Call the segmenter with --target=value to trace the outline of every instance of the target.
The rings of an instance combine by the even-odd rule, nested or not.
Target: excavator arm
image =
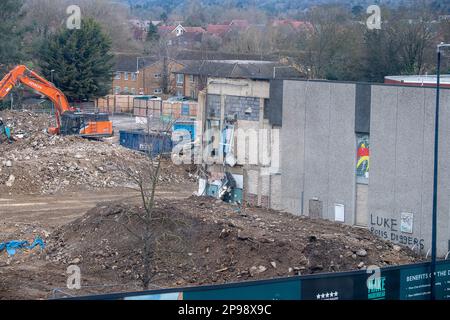
[[[52,101],[56,110],[56,127],[48,129],[49,133],[54,134],[60,134],[62,123],[61,119],[65,117],[68,128],[64,128],[64,132],[68,134],[76,134],[88,136],[110,136],[113,134],[112,129],[112,123],[107,119],[107,115],[76,113],[75,109],[71,107],[66,97],[62,91],[57,88],[50,82],[25,66],[19,65],[6,75],[0,82],[0,100],[4,99],[16,85],[20,83],[44,95]],[[99,121],[96,119],[102,119]]]
[[[56,110],[56,128],[49,128],[49,133],[56,134],[60,134],[61,120],[61,115],[67,111],[75,111],[70,106],[64,94],[51,83],[33,71],[22,65],[19,65],[6,75],[0,83],[0,100],[4,99],[15,86],[20,83],[44,95],[52,101]]]

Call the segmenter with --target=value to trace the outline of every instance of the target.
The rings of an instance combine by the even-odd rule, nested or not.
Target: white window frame
[[[123,93],[124,92],[126,94],[130,93],[129,92],[129,88],[128,87],[124,87]]]
[[[121,87],[119,86],[115,86],[114,93],[116,95],[120,94],[121,90]]]
[[[177,74],[176,77],[176,82],[177,86],[183,86],[184,84],[184,74]],[[181,81],[179,81],[179,79],[181,76]]]
[[[136,81],[137,79],[137,73],[133,73],[131,74],[132,76],[132,81]]]
[[[135,88],[131,88],[131,91],[130,91],[132,95],[135,95],[136,93],[136,89]]]
[[[128,80],[128,72],[125,72],[125,76],[124,80]]]
[[[115,80],[121,80],[121,78],[122,72],[118,71],[120,72],[116,72],[115,76]]]

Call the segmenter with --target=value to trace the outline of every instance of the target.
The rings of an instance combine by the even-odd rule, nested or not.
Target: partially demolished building
[[[238,79],[210,77],[206,89],[199,98],[198,135],[201,140],[202,162],[208,174],[200,183],[199,192],[217,197],[225,196],[225,200],[272,208],[289,212],[368,228],[382,238],[408,246],[424,254],[430,249],[433,178],[433,146],[435,89],[429,88],[303,80],[282,80],[260,81],[256,79]],[[447,160],[450,156],[450,140],[446,138],[450,130],[450,109],[445,107],[442,111],[440,150],[438,206],[438,254],[444,257],[450,250],[450,168]],[[442,106],[450,106],[450,90],[442,90]]]

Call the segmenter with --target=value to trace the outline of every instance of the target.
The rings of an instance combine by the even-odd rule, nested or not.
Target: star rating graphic
[[[321,300],[325,299],[336,298],[338,297],[338,292],[336,291],[332,292],[328,292],[319,294],[317,294],[316,298],[318,299],[316,300]]]

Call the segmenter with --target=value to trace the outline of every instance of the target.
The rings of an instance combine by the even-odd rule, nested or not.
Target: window
[[[132,73],[132,81],[136,81],[137,79],[137,73]]]
[[[128,87],[124,87],[124,93],[127,94],[128,94],[129,90]]]
[[[196,98],[197,100],[196,91],[195,90],[191,90],[191,98],[195,100]]]
[[[134,95],[136,94],[136,89],[135,88],[131,88],[131,94]]]
[[[128,72],[125,72],[125,79],[123,80],[128,80]]]
[[[183,92],[184,94],[183,90],[178,90],[180,89],[176,90],[176,96],[180,96],[179,97],[183,96]]]
[[[154,78],[160,78],[163,76],[160,74],[154,74]]]
[[[114,92],[115,96],[116,95],[120,94],[121,90],[121,87],[120,86],[116,86]]]
[[[116,80],[120,80],[121,78],[121,72],[116,72],[115,77]]]
[[[191,83],[195,82],[194,81],[194,75],[190,75],[189,78]]]
[[[181,85],[181,87],[184,83],[184,75],[182,74],[177,74],[176,77],[176,81],[177,85]]]
[[[153,93],[154,91],[154,94],[161,94],[162,93],[162,89],[158,88],[159,89],[154,89]]]

